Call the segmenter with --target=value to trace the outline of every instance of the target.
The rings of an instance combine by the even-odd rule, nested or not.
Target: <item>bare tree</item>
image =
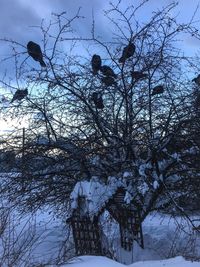
[[[98,37],[94,18],[90,37],[77,36],[73,24],[77,20],[81,20],[80,9],[73,18],[68,19],[65,13],[53,15],[53,20],[46,26],[42,23],[40,27],[43,37],[41,48],[46,67],[32,67],[33,59],[27,57],[26,45],[10,40],[5,40],[11,45],[16,69],[16,77],[11,81],[4,77],[1,81],[2,86],[11,90],[28,89],[28,96],[14,102],[2,110],[4,115],[27,120],[24,137],[21,129],[16,129],[7,140],[6,146],[15,151],[19,169],[19,174],[5,181],[1,190],[14,205],[18,205],[24,209],[32,210],[46,204],[65,209],[71,189],[78,180],[89,179],[95,175],[106,183],[108,176],[115,176],[120,179],[125,171],[132,173],[127,181],[131,194],[137,193],[142,212],[142,220],[154,209],[162,210],[173,203],[181,212],[180,197],[184,194],[184,189],[193,182],[191,177],[198,178],[199,167],[199,143],[196,139],[198,128],[194,122],[197,118],[194,108],[193,85],[190,77],[196,72],[194,60],[186,57],[179,47],[178,39],[182,33],[198,37],[198,33],[193,25],[193,19],[187,24],[180,24],[169,14],[177,4],[171,4],[161,10],[154,13],[148,22],[140,22],[137,16],[138,10],[142,9],[148,1],[144,1],[137,7],[131,6],[125,10],[121,10],[120,3],[112,5],[105,13],[112,26],[113,36],[108,40]],[[77,47],[84,42],[89,47],[86,56],[77,55]],[[102,61],[90,64],[94,54]]]

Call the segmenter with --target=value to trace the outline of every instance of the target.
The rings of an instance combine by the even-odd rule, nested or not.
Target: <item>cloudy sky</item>
[[[26,44],[31,40],[37,43],[41,44],[43,36],[39,28],[32,26],[40,26],[42,20],[49,22],[52,18],[51,13],[58,13],[56,14],[66,11],[66,17],[73,17],[77,11],[81,6],[80,14],[86,18],[77,21],[75,25],[78,36],[86,37],[90,36],[92,20],[92,11],[94,15],[98,34],[106,39],[112,35],[112,27],[102,12],[108,9],[110,0],[0,0],[0,39],[12,39],[25,46],[23,51],[21,52],[26,52]],[[199,4],[200,0],[179,0],[179,5],[173,10],[171,15],[177,17],[178,22],[188,22],[193,15],[196,8]],[[141,22],[147,20],[151,16],[152,12],[161,8],[173,2],[173,0],[149,0],[144,6],[138,16],[138,18]],[[11,74],[14,69],[11,62],[1,60],[8,57],[11,55],[11,50],[8,43],[1,41],[0,58],[0,80],[6,68]],[[199,50],[200,45],[200,41],[188,37],[180,44],[188,56],[194,54]],[[143,0],[121,0],[121,5],[122,10],[127,8],[131,4],[136,6]],[[200,9],[198,9],[196,13],[195,20],[200,20]],[[79,52],[82,54],[86,51],[83,43],[83,46]],[[200,29],[200,22],[197,21],[195,26]],[[119,0],[112,0],[112,2],[116,4]]]
[[[52,12],[59,13],[66,11],[68,16],[75,14],[78,8],[81,7],[81,14],[87,17],[78,25],[78,29],[82,35],[90,32],[92,13],[93,10],[101,34],[109,34],[110,30],[108,26],[102,11],[108,8],[110,0],[0,0],[0,38],[5,38],[3,37],[11,38],[21,43],[26,44],[30,40],[40,41],[42,37],[39,30],[30,26],[35,26],[40,25],[42,18],[49,22]],[[180,21],[188,21],[191,17],[195,9],[199,2],[199,0],[180,0],[180,3],[174,12]],[[149,0],[148,4],[146,4],[141,15],[143,17],[147,16],[148,17],[152,11],[173,2],[172,0]],[[186,40],[187,45],[192,49],[196,49],[200,44],[200,43],[194,40]],[[6,43],[1,43],[0,58],[6,56],[8,52]],[[142,1],[140,0],[122,0],[122,6],[126,7],[130,3],[134,5]],[[199,9],[195,17],[200,19],[200,11]],[[118,0],[113,0],[114,4]],[[196,24],[200,27],[200,22]]]
[[[84,36],[89,36],[91,30],[92,12],[93,12],[98,30],[100,35],[105,37],[111,35],[112,27],[111,27],[103,14],[103,10],[109,9],[109,0],[0,0],[0,39],[6,38],[14,40],[22,44],[26,47],[27,42],[31,40],[41,44],[42,36],[41,31],[37,28],[32,26],[39,26],[44,18],[47,23],[51,18],[51,13],[59,13],[65,11],[68,17],[74,16],[80,6],[81,8],[81,13],[86,19],[79,21],[75,25],[79,35]],[[180,0],[179,4],[173,12],[172,16],[177,16],[178,21],[183,22],[188,22],[191,18],[200,0]],[[142,20],[147,20],[150,15],[151,15],[152,11],[157,10],[173,2],[172,0],[150,0],[143,8],[138,18]],[[8,63],[2,62],[2,59],[10,55],[9,43],[1,42],[0,57],[0,78],[1,78],[6,68],[12,70],[13,70],[13,66]],[[195,54],[199,49],[200,45],[200,41],[190,38],[188,38],[183,40],[182,46],[187,54]],[[142,1],[140,0],[121,0],[121,8],[127,8],[129,4],[136,5]],[[200,19],[200,8],[196,13],[196,20]],[[195,25],[200,29],[200,23],[198,20]],[[112,3],[117,3],[119,0],[113,0]]]
[[[51,14],[54,13],[60,14],[62,12],[66,11],[66,16],[70,18],[74,16],[79,8],[81,7],[80,14],[86,18],[77,21],[75,25],[78,36],[86,37],[90,36],[92,20],[92,11],[94,15],[98,34],[106,39],[112,35],[112,27],[108,22],[103,13],[103,11],[110,8],[110,0],[0,0],[0,39],[12,39],[25,46],[22,52],[26,52],[26,44],[31,40],[37,43],[41,44],[43,36],[39,28],[32,26],[40,26],[43,19],[48,23],[52,18]],[[178,21],[183,22],[188,22],[193,15],[196,8],[199,4],[200,0],[179,0],[179,5],[172,12],[172,16],[176,16]],[[147,21],[153,11],[157,10],[173,2],[173,0],[149,0],[144,6],[138,16],[139,20]],[[4,74],[5,69],[12,74],[14,70],[12,61],[2,61],[2,59],[7,58],[11,55],[11,50],[8,43],[4,42],[0,42],[1,46],[0,53],[0,80]],[[188,37],[180,44],[188,56],[194,54],[199,50],[200,45],[200,41]],[[131,4],[136,6],[143,0],[121,0],[121,6],[122,10],[127,8]],[[196,13],[195,19],[200,21],[200,8]],[[83,43],[81,50],[78,53],[83,54],[86,50]],[[197,21],[195,26],[200,29],[200,22]],[[119,0],[112,0],[112,2],[116,4]],[[26,54],[24,56],[25,59]]]

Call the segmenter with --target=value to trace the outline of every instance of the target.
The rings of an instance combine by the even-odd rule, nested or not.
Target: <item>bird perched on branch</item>
[[[112,69],[113,68],[108,67],[110,66],[104,65],[100,68],[100,69],[103,75],[106,76],[110,76],[116,78],[117,76]]]
[[[197,77],[192,80],[193,81],[198,85],[200,85],[200,73]]]
[[[124,47],[121,58],[119,59],[119,63],[125,63],[126,60],[134,55],[135,51],[135,45],[133,43],[129,43],[126,47]]]
[[[132,71],[131,74],[132,78],[136,80],[138,80],[143,79],[148,77],[148,74],[146,73],[140,72],[142,71]]]
[[[27,45],[27,49],[28,53],[34,60],[39,62],[41,66],[42,67],[46,67],[46,65],[44,61],[43,62],[43,57],[41,49],[39,45],[31,41],[29,41]]]
[[[16,100],[21,100],[27,96],[28,94],[28,90],[27,89],[21,90],[18,89],[15,93],[11,101],[11,103],[15,101]]]
[[[162,94],[164,91],[164,87],[161,85],[157,85],[159,86],[155,86],[152,91],[152,97],[153,95]]]
[[[103,109],[104,107],[103,100],[101,94],[97,92],[93,92],[95,93],[92,93],[91,99],[94,103],[97,109]]]
[[[107,86],[111,86],[116,84],[116,83],[115,79],[111,76],[105,76],[101,78],[101,81]]]
[[[102,62],[101,61],[101,57],[98,55],[94,54],[92,58],[91,63],[94,76],[95,75],[97,74],[101,67]]]

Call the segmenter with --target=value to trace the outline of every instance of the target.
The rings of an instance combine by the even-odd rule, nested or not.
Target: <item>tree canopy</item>
[[[42,23],[40,29],[43,36],[40,47],[43,56],[38,59],[28,57],[26,44],[20,44],[12,40],[4,40],[12,46],[16,75],[12,81],[5,77],[1,79],[2,86],[13,91],[27,89],[28,93],[6,105],[2,104],[1,111],[5,117],[24,119],[28,122],[22,135],[22,126],[8,136],[4,149],[15,151],[18,174],[13,178],[5,180],[1,190],[11,201],[26,210],[31,210],[47,204],[65,209],[71,190],[77,181],[90,179],[96,175],[104,184],[111,175],[121,179],[126,171],[130,174],[126,179],[130,189],[130,195],[137,190],[143,207],[143,220],[150,211],[157,209],[165,210],[171,204],[182,210],[180,196],[184,197],[184,204],[193,198],[197,201],[199,194],[197,188],[199,177],[199,151],[200,147],[199,132],[199,88],[198,79],[191,81],[199,73],[198,58],[186,57],[179,47],[179,39],[184,33],[199,38],[199,33],[193,25],[193,19],[187,24],[181,24],[170,14],[176,4],[171,4],[153,13],[149,21],[141,22],[137,16],[137,11],[145,7],[146,0],[138,6],[132,6],[125,10],[120,10],[120,0],[117,5],[111,4],[110,10],[105,11],[108,21],[112,23],[110,41],[98,36],[95,25],[95,17],[91,26],[91,35],[86,38],[77,36],[73,26],[74,21],[81,20],[80,9],[73,18],[68,18],[65,13],[53,15],[53,20],[46,26]],[[85,54],[79,55],[79,46],[84,43],[87,48]]]

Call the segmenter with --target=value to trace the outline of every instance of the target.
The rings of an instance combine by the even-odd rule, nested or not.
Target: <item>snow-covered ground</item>
[[[155,213],[146,218],[143,225],[144,240],[146,249],[153,249],[156,254],[162,259],[166,258],[173,257],[180,255],[184,256],[188,258],[193,258],[195,257],[200,259],[200,234],[193,230],[191,225],[185,218],[177,216],[175,217],[169,217],[171,216]],[[195,225],[195,223],[199,224],[200,216],[191,216],[191,219]]]
[[[70,264],[60,265],[63,267],[70,267],[68,266],[75,267],[120,267],[126,266],[105,257],[95,256],[82,256],[70,262],[68,263]],[[193,262],[187,261],[182,257],[178,257],[174,258],[168,259],[167,260],[147,261],[142,261],[129,265],[129,267],[200,267],[200,262]]]
[[[153,213],[147,217],[143,223],[143,227],[144,245],[145,249],[141,249],[139,245],[135,242],[131,253],[123,250],[119,245],[120,241],[119,228],[117,224],[105,224],[105,217],[103,220],[103,224],[104,232],[105,236],[109,237],[107,242],[110,242],[108,246],[110,247],[112,253],[118,261],[124,264],[130,264],[134,262],[146,260],[160,260],[173,257],[179,256],[183,256],[189,259],[200,259],[200,234],[193,230],[191,226],[186,219],[178,216],[172,217],[158,213]],[[199,224],[200,216],[194,216],[190,218]],[[109,223],[109,215],[107,219]]]
[[[41,211],[35,214],[29,214],[25,216],[20,216],[16,211],[9,213],[6,224],[7,226],[3,233],[0,236],[0,267],[31,267],[44,266],[42,264],[48,264],[52,263],[59,264],[67,261],[68,258],[74,254],[69,249],[73,247],[69,241],[70,229],[66,227],[66,224],[59,219],[58,219],[47,211]],[[2,214],[5,214],[5,209]]]
[[[36,214],[28,215],[20,217],[15,211],[8,215],[7,228],[0,236],[0,267],[6,267],[10,266],[15,267],[67,266],[78,267],[108,267],[121,266],[135,262],[128,266],[135,267],[155,267],[166,266],[181,267],[200,266],[200,262],[191,263],[186,261],[180,256],[184,256],[188,259],[196,258],[200,258],[200,234],[192,230],[191,226],[184,220],[180,217],[172,218],[167,215],[155,213],[147,217],[143,224],[143,229],[145,249],[143,251],[135,242],[132,253],[128,255],[118,246],[119,242],[119,238],[117,226],[113,222],[109,224],[104,223],[105,227],[104,232],[105,236],[109,234],[112,252],[117,260],[122,263],[116,262],[104,257],[98,257],[86,256],[77,258],[69,262],[69,258],[74,255],[73,244],[68,237],[71,235],[70,229],[66,227],[66,223],[55,217],[47,211],[41,211]],[[172,258],[168,260],[163,260],[167,258]],[[4,210],[3,214],[7,214]]]

